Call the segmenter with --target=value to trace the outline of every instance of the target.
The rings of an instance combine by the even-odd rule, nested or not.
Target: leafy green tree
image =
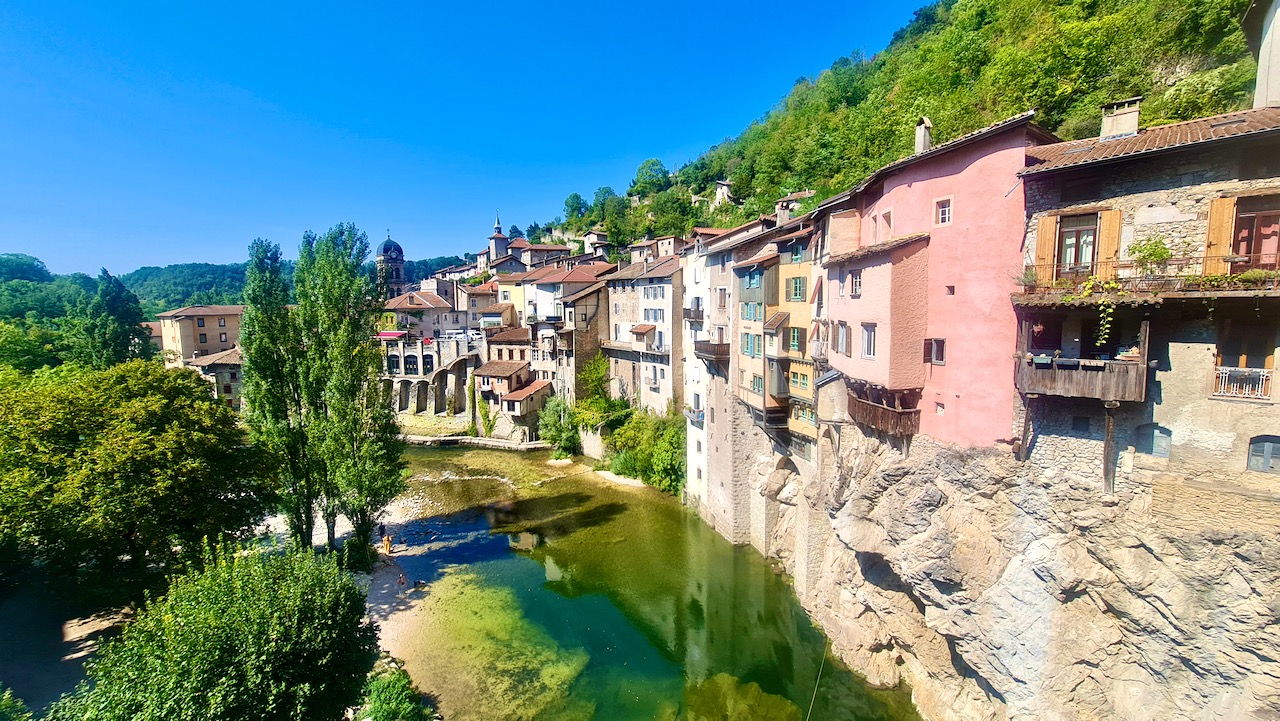
[[[550,228],[544,228],[536,222],[530,224],[526,230],[526,238],[532,242],[538,242],[546,235],[550,233]]]
[[[140,575],[191,557],[204,539],[250,532],[271,502],[270,489],[258,452],[246,446],[234,412],[215,398],[208,383],[189,369],[164,369],[159,363],[134,360],[100,372],[69,365],[40,371],[31,376],[0,379],[0,522],[27,551],[51,565],[68,569],[85,566]]]
[[[610,370],[608,358],[602,352],[598,351],[595,357],[584,363],[577,376],[577,397],[582,398],[607,398],[609,394]]]
[[[23,702],[13,694],[11,690],[5,688],[0,685],[0,721],[32,721],[33,716]]]
[[[668,188],[671,184],[670,173],[658,158],[651,158],[642,162],[638,168],[627,194],[643,198],[651,196]]]
[[[118,638],[107,641],[86,668],[90,680],[56,705],[49,717],[56,721],[239,721],[243,719],[336,721],[360,701],[361,691],[377,653],[376,627],[366,618],[364,591],[338,566],[336,556],[320,557],[307,552],[240,554],[229,548],[211,552],[202,571],[174,578],[165,597],[149,601]]]
[[[509,238],[521,238],[525,237],[525,233],[518,225],[512,224],[509,228],[507,234]]]
[[[602,186],[595,191],[591,208],[591,217],[593,221],[598,222],[604,218],[605,206],[609,199],[618,197],[617,193],[609,186]]]
[[[686,427],[681,418],[675,423],[673,418],[667,421],[653,450],[651,483],[660,489],[675,495],[679,494],[686,482]]]
[[[69,349],[69,359],[97,369],[104,369],[133,358],[150,358],[154,351],[148,332],[141,324],[144,319],[138,298],[103,268],[99,277],[96,296],[88,302],[79,304],[67,320],[65,336]]]
[[[565,399],[559,396],[553,396],[548,399],[539,415],[538,433],[541,439],[552,445],[555,458],[565,458],[581,452],[581,440],[572,409]]]
[[[32,256],[18,253],[2,253],[0,257],[0,281],[21,280],[38,283],[45,283],[52,282],[53,276],[42,261]]]
[[[42,367],[58,365],[61,361],[59,354],[61,347],[61,337],[54,331],[42,325],[0,320],[0,365],[6,365],[25,372],[30,372]]]
[[[360,271],[369,251],[367,236],[348,223],[320,235],[304,233],[294,277],[297,302],[291,309],[282,277],[278,247],[259,240],[251,246],[242,341],[246,359],[244,396],[250,409],[248,420],[256,438],[280,457],[282,507],[296,542],[310,543],[317,507],[325,521],[330,547],[334,546],[336,517],[341,513],[352,522],[358,542],[367,544],[378,512],[404,488],[402,446],[388,391],[379,380],[382,356],[373,338],[381,312],[370,277]]]
[[[699,218],[699,213],[690,200],[688,191],[678,186],[658,193],[654,198],[650,208],[653,215],[652,226],[653,232],[658,236],[671,235],[683,236],[689,232]]]
[[[573,192],[564,200],[564,216],[567,221],[574,221],[585,216],[590,211],[590,207],[579,193]]]
[[[242,395],[247,409],[246,418],[255,442],[273,455],[276,461],[276,485],[280,507],[295,543],[309,544],[313,535],[315,510],[322,491],[316,468],[320,461],[313,457],[306,433],[308,414],[303,388],[305,358],[303,328],[289,306],[290,296],[279,246],[256,238],[250,245],[240,339],[243,363]]]

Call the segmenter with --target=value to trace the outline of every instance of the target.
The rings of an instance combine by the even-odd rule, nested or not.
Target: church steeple
[[[497,211],[495,211],[495,233],[501,234],[502,228],[501,222]]]

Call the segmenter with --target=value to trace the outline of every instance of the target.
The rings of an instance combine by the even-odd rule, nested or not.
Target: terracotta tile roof
[[[190,316],[229,315],[242,315],[245,305],[192,305],[156,314],[158,318],[178,318]]]
[[[552,244],[531,244],[527,247],[532,251],[542,252],[561,251],[566,251],[570,250],[570,247],[566,245]]]
[[[786,325],[789,320],[789,312],[776,312],[768,318],[763,327],[766,332],[775,331]]]
[[[676,255],[670,255],[657,258],[649,262],[649,269],[641,273],[640,278],[668,278],[681,269],[680,258]],[[643,266],[643,263],[633,264]]]
[[[520,249],[530,247],[530,242],[524,238],[514,238],[508,245],[508,249]]]
[[[506,239],[509,237],[498,231],[488,237],[491,239]]]
[[[547,266],[542,266],[523,275],[520,279],[520,283],[526,283],[534,281],[541,282],[543,278],[565,272],[552,264]]]
[[[604,282],[596,282],[591,285],[583,289],[561,299],[561,303],[571,304],[583,299],[599,291],[605,287]]]
[[[652,332],[656,329],[656,326],[652,324],[639,324],[634,326],[633,326],[630,332],[635,335],[645,335]]]
[[[529,328],[525,327],[519,327],[498,332],[488,338],[488,343],[528,343],[531,337]]]
[[[234,347],[228,350],[204,356],[197,357],[187,362],[192,365],[200,367],[205,367],[213,365],[242,365],[240,348]]]
[[[914,154],[888,164],[875,171],[854,188],[838,194],[820,203],[815,212],[845,201],[884,178],[888,174],[918,162],[1018,127],[1026,126],[1031,134],[1044,143],[1054,143],[1058,141],[1057,137],[1030,122],[1036,111],[1027,111],[932,147],[928,150]]]
[[[461,286],[459,290],[469,295],[496,295],[497,291],[496,285],[491,282],[475,286]]]
[[[1280,108],[1267,107],[1241,111],[1139,130],[1138,134],[1105,139],[1093,138],[1035,146],[1027,149],[1029,167],[1019,174],[1027,176],[1087,165],[1122,161],[1137,156],[1143,156],[1233,139],[1273,134],[1280,130]]]
[[[730,230],[725,228],[703,227],[693,227],[692,232],[696,234],[711,236],[716,236],[721,235]]]
[[[782,202],[805,199],[815,195],[817,191],[805,189],[801,191],[795,192],[778,199],[776,202]]]
[[[768,263],[777,260],[779,256],[775,245],[771,243],[766,245],[753,256],[745,260],[738,262],[733,265],[735,269],[748,267]]]
[[[800,229],[773,239],[778,242],[796,239],[797,238],[807,237],[812,235],[815,229],[814,227],[811,226],[807,227],[803,227]]]
[[[523,262],[514,255],[509,254],[493,260],[488,264],[492,267],[495,267],[501,264],[509,262],[513,262],[522,266],[523,268]]]
[[[160,337],[161,333],[161,326],[160,322],[157,321],[153,322],[142,322],[141,326],[148,329],[149,335],[153,338]]]
[[[452,305],[434,293],[422,291],[411,291],[387,300],[384,306],[384,310],[416,310],[423,309],[438,310],[443,309],[452,310]]]
[[[488,361],[473,373],[477,376],[488,377],[508,378],[515,375],[525,368],[530,364],[525,361]]]
[[[513,304],[509,302],[504,302],[500,303],[496,303],[481,309],[481,314],[499,314],[513,308]]]
[[[651,240],[642,240],[629,245],[628,248],[640,248],[649,246],[654,244],[658,241],[655,239]]]
[[[930,237],[929,233],[918,233],[891,239],[885,242],[865,247],[830,257],[824,266],[836,265],[847,262],[888,252],[921,241],[927,241]]]
[[[1163,299],[1159,296],[1138,293],[1122,298],[1104,295],[1097,295],[1086,297],[1078,297],[1071,300],[1066,300],[1064,294],[1050,293],[1015,293],[1011,295],[1012,305],[1020,307],[1060,307],[1064,308],[1091,307],[1099,305],[1104,299],[1119,305],[1136,306],[1150,305],[1154,306],[1163,304]]]
[[[547,388],[551,385],[551,381],[547,380],[536,380],[506,395],[501,398],[502,401],[522,401],[531,396]]]

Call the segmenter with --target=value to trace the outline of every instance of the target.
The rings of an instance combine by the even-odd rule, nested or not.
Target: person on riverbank
[[[397,584],[399,588],[399,594],[402,595],[407,591],[407,582],[405,577],[403,573],[400,573],[398,577]]]
[[[383,548],[385,555],[389,556],[392,555],[392,538],[388,535],[383,535]]]

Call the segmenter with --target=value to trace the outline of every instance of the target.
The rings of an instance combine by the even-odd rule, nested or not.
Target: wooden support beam
[[[1103,490],[1105,494],[1110,495],[1114,493],[1114,485],[1115,467],[1114,450],[1115,410],[1120,404],[1116,401],[1105,401],[1104,406],[1106,419],[1105,428],[1104,457],[1103,462]]]
[[[1031,439],[1030,440],[1031,424],[1031,417],[1033,404],[1032,402],[1040,396],[1034,394],[1028,394],[1024,400],[1024,415],[1022,431],[1018,456],[1020,461],[1024,461],[1029,460]]]

